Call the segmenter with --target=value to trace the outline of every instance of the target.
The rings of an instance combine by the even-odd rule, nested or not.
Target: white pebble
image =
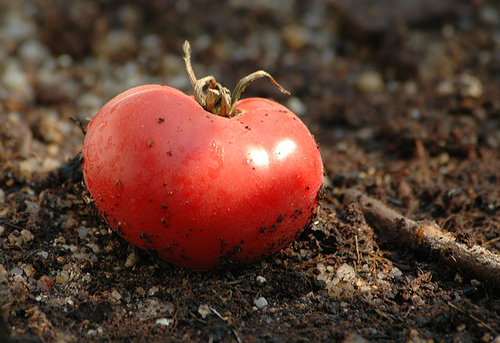
[[[305,115],[307,111],[307,107],[299,98],[295,97],[290,97],[287,102],[287,107],[294,113],[299,117]]]
[[[401,270],[396,267],[393,267],[390,272],[391,276],[394,277],[401,277],[403,274]]]
[[[11,274],[16,278],[21,277],[23,273],[23,270],[19,268],[16,267],[11,270]]]
[[[22,60],[26,62],[38,65],[40,63],[47,59],[49,55],[48,49],[37,40],[32,39],[27,41],[20,46],[19,50],[19,54]]]
[[[114,290],[111,294],[112,298],[116,300],[117,301],[121,300],[122,296],[121,295],[118,291]]]
[[[202,317],[204,320],[210,312],[210,310],[209,306],[205,304],[201,304],[198,308],[198,312]]]
[[[345,263],[344,262],[337,270],[337,277],[341,280],[347,282],[354,280],[356,276],[356,272],[353,267]]]
[[[156,295],[154,294],[158,293],[159,289],[158,287],[154,286],[152,287],[148,290],[148,295],[151,296]]]
[[[255,279],[257,283],[261,285],[265,283],[267,282],[265,281],[267,281],[265,277],[258,275],[260,276],[255,277],[257,278]]]
[[[156,325],[164,326],[168,326],[172,323],[172,319],[170,318],[161,318],[157,319],[155,323],[156,323]]]
[[[261,309],[267,306],[268,306],[268,302],[266,298],[262,297],[258,298],[259,299],[254,300],[254,304],[255,304],[257,308]]]
[[[39,256],[43,258],[43,259],[47,259],[48,257],[48,252],[44,251],[40,251],[36,254]]]
[[[379,72],[375,71],[365,71],[359,75],[356,81],[356,86],[361,92],[366,93],[374,93],[382,91],[384,87],[384,82],[382,76]]]
[[[84,239],[88,236],[89,230],[88,228],[81,226],[83,227],[78,227],[77,230],[78,234],[80,239]]]

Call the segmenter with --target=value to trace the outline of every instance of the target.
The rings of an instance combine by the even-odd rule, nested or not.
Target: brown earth
[[[346,189],[357,189],[414,220],[431,220],[469,247],[479,246],[500,255],[500,5],[497,1],[396,1],[342,0],[318,1],[181,1],[173,2],[95,1],[34,0],[0,3],[0,305],[2,342],[157,342],[169,341],[248,342],[302,342],[309,341],[500,342],[500,286],[487,275],[478,277],[472,268],[453,267],[418,249],[419,242],[403,246],[397,232],[391,235],[374,230],[357,204],[343,205]],[[243,96],[273,97],[301,116],[319,142],[325,166],[327,190],[316,220],[289,247],[264,261],[234,270],[199,272],[178,268],[136,249],[110,231],[96,213],[80,180],[77,163],[55,171],[80,152],[84,136],[72,118],[84,125],[109,98],[130,87],[148,83],[163,83],[191,92],[182,59],[182,42],[190,39],[197,75],[214,74],[223,84],[234,85],[243,75],[264,68],[292,93],[292,98],[280,94],[265,81],[255,81]]]

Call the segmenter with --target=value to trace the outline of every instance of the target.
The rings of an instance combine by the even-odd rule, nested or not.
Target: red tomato
[[[322,161],[315,141],[303,123],[290,111],[278,103],[261,98],[249,98],[236,103],[235,108],[242,113],[230,119],[207,112],[192,98],[173,88],[159,85],[145,85],[124,92],[107,103],[88,125],[83,148],[83,169],[85,182],[100,212],[111,226],[128,241],[144,249],[152,249],[162,258],[176,265],[196,269],[210,269],[225,263],[247,263],[261,259],[277,252],[292,241],[300,230],[310,222],[317,206],[317,199],[322,183]]]

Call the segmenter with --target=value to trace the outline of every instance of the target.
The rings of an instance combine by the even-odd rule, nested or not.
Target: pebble
[[[120,293],[116,290],[115,290],[111,293],[111,297],[117,302],[119,302],[120,301],[122,297]]]
[[[358,77],[355,84],[358,90],[364,93],[374,93],[381,92],[384,88],[384,81],[381,74],[377,71],[363,71]]]
[[[37,284],[40,290],[40,291],[44,293],[49,292],[53,289],[54,285],[54,281],[50,276],[44,275],[37,280]]]
[[[138,44],[136,39],[133,34],[130,30],[120,29],[114,29],[109,31],[109,33],[103,37],[97,40],[94,45],[94,50],[97,56],[105,59],[111,61],[115,59],[121,59],[125,57],[128,57],[134,53],[138,48]]]
[[[259,309],[261,309],[269,305],[267,299],[263,297],[260,297],[254,300],[254,302],[255,306]]]
[[[34,235],[28,230],[25,229],[21,230],[21,236],[23,240],[24,243],[27,243],[33,240],[34,239]]]
[[[18,61],[9,59],[4,62],[3,74],[2,72],[1,79],[3,84],[6,88],[12,92],[12,96],[21,100],[26,101],[30,101],[34,99],[34,90],[30,83],[28,79],[28,74],[23,71]]]
[[[136,250],[135,249],[131,251],[131,252],[127,257],[124,265],[127,269],[128,268],[135,266],[139,260],[139,255],[138,255]]]
[[[79,238],[83,240],[84,239],[88,236],[89,232],[89,229],[85,227],[81,226],[77,228],[77,232],[79,236]]]
[[[94,243],[89,243],[85,245],[90,248],[95,254],[97,254],[101,251],[100,250],[99,246]]]
[[[260,276],[257,276],[255,280],[256,280],[256,281],[259,285],[263,285],[267,281],[265,277],[258,275]]]
[[[202,317],[204,320],[210,313],[211,312],[209,306],[205,304],[200,304],[198,308],[198,312]]]
[[[307,112],[307,107],[299,98],[292,96],[287,100],[286,107],[287,107],[295,114],[300,117],[305,115]]]
[[[14,41],[22,41],[34,36],[36,36],[36,27],[34,21],[23,18],[20,13],[14,11],[10,11],[8,16],[4,17],[5,22],[2,28],[2,40],[7,41],[11,40]]]
[[[23,268],[22,268],[25,274],[28,278],[32,278],[36,275],[36,271],[34,267],[32,265],[28,264],[28,265],[23,266]]]
[[[69,277],[68,278],[68,273],[66,271],[62,271],[61,273],[56,276],[55,281],[58,284],[62,284],[68,281]]]
[[[12,277],[17,278],[22,277],[23,271],[23,270],[17,267],[16,267],[11,270]]]
[[[170,318],[160,318],[156,320],[155,324],[157,325],[164,326],[168,326],[172,323],[172,319]]]
[[[300,26],[296,24],[291,24],[286,26],[282,30],[282,35],[283,39],[289,48],[295,51],[301,50],[306,45],[307,41],[307,33],[304,27]]]
[[[398,268],[397,267],[393,267],[391,270],[391,276],[397,278],[399,278],[403,276],[403,272]]]
[[[49,58],[49,53],[48,49],[37,40],[31,39],[22,44],[19,49],[19,54],[22,61],[34,65],[38,65]]]
[[[345,263],[344,262],[337,270],[336,274],[339,279],[345,282],[348,282],[353,281],[356,277],[356,273],[355,269],[351,266]]]
[[[477,77],[467,74],[461,74],[457,79],[456,83],[461,95],[464,97],[478,98],[482,97],[484,92],[482,83]]]
[[[148,291],[148,295],[150,296],[154,296],[157,292],[158,294],[159,288],[156,286],[151,287]]]
[[[43,259],[47,259],[48,257],[48,252],[46,251],[40,251],[36,253],[38,254],[37,255],[43,258]]]
[[[353,331],[347,334],[342,342],[345,343],[368,343],[369,341],[364,338],[359,334]]]

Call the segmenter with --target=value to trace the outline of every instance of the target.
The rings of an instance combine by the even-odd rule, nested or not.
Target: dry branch
[[[480,246],[464,244],[456,239],[454,235],[441,229],[434,221],[415,221],[407,218],[388,207],[380,201],[369,197],[358,191],[350,189],[346,191],[344,198],[344,205],[355,203],[359,205],[368,224],[381,233],[393,240],[404,243],[414,249],[429,255],[432,259],[444,263],[451,268],[460,270],[463,274],[479,279],[495,287],[500,287],[500,256],[495,254]]]

